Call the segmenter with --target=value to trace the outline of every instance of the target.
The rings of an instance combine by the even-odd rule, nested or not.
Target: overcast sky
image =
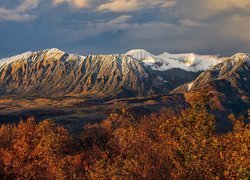
[[[210,54],[231,55],[237,52],[250,52],[250,0],[0,0],[0,57],[6,57],[28,51],[35,51],[48,48],[56,47],[70,53],[75,53],[84,55],[91,54],[123,53],[131,49],[138,48],[145,49],[155,54],[159,54],[166,51],[171,53],[192,52],[202,54]]]

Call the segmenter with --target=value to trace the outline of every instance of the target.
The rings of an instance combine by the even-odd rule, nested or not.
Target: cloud
[[[145,22],[139,22],[134,20],[133,16],[120,16],[111,20],[91,21],[88,23],[83,23],[82,27],[76,31],[75,28],[71,29],[73,31],[68,34],[74,34],[74,41],[80,41],[85,42],[89,40],[88,42],[99,41],[93,48],[101,50],[106,48],[110,52],[115,52],[116,48],[122,50],[122,52],[127,51],[123,49],[144,48],[157,53],[162,53],[163,51],[167,51],[175,53],[186,52],[193,52],[205,54],[217,54],[230,55],[238,51],[249,51],[250,39],[250,27],[247,22],[250,20],[249,16],[245,16],[237,14],[224,19],[219,18],[215,20],[205,22],[184,18],[178,21],[174,22],[155,20],[149,20]],[[110,37],[102,42],[104,36]],[[108,42],[108,47],[105,46]]]
[[[242,13],[245,12],[249,12],[250,10],[250,1],[248,0],[177,0],[176,9],[176,11],[177,15],[181,15],[183,17],[191,19],[195,18],[196,19],[206,19],[223,14],[224,13],[232,13],[237,11]]]
[[[132,16],[128,15],[121,15],[123,16],[119,16],[113,19],[103,20],[103,19],[96,21],[81,22],[83,21],[75,22],[77,23],[75,27],[68,29],[65,30],[68,31],[73,31],[72,34],[76,35],[76,39],[78,39],[80,35],[80,37],[88,37],[88,38],[92,37],[108,32],[114,33],[121,30],[125,30],[129,29],[131,25],[129,22],[130,19],[132,19]],[[81,28],[78,27],[80,26]]]
[[[68,3],[70,5],[74,8],[77,9],[81,9],[89,7],[89,1],[91,0],[53,0],[53,4],[56,5],[64,3]]]
[[[124,15],[117,17],[113,19],[101,22],[96,22],[88,24],[86,29],[85,30],[86,33],[94,35],[99,34],[106,32],[115,32],[121,30],[129,29],[130,27],[129,20],[133,17],[128,15],[127,15]]]
[[[250,27],[248,22],[250,22],[250,0],[142,0],[8,0],[0,0],[0,21],[6,20],[11,21],[32,21],[39,15],[39,21],[32,24],[28,27],[25,23],[19,25],[20,29],[23,27],[24,31],[15,31],[15,24],[9,23],[3,24],[7,28],[0,28],[1,33],[0,38],[4,45],[0,47],[0,52],[9,51],[14,43],[22,49],[25,36],[30,42],[34,39],[38,39],[36,43],[29,43],[27,50],[38,47],[45,48],[52,46],[64,46],[66,50],[74,47],[79,49],[83,47],[90,51],[94,51],[98,53],[115,52],[124,52],[124,49],[139,48],[144,48],[157,53],[167,51],[177,53],[182,51],[187,52],[208,53],[215,54],[220,53],[229,55],[237,51],[250,51]],[[11,33],[15,34],[15,37],[19,38],[19,44],[16,40],[11,39]],[[41,47],[40,39],[44,39],[44,46]],[[42,38],[38,38],[40,34],[44,34]],[[73,8],[66,10],[64,9],[69,7]],[[65,6],[60,6],[64,3]]]
[[[197,28],[198,27],[207,26],[207,24],[196,21],[189,19],[181,19],[179,22],[181,25],[189,27]]]
[[[105,3],[102,4],[98,6],[97,10],[102,11],[121,12],[128,12],[135,11],[143,9],[159,7],[157,8],[167,8],[172,7],[174,6],[176,2],[172,0],[153,0],[155,1],[149,0],[110,0],[109,2]]]
[[[224,38],[229,38],[229,37],[240,40],[242,42],[250,42],[250,27],[248,23],[249,21],[250,23],[250,16],[246,16],[239,14],[234,14],[234,15],[227,17],[223,24],[222,25],[223,28],[220,28],[221,30],[221,36],[226,37]],[[217,26],[219,27],[219,25]]]
[[[23,0],[17,5],[15,5],[15,2],[8,1],[10,2],[4,4],[6,4],[13,7],[10,8],[7,8],[0,5],[0,21],[8,21],[25,22],[34,20],[36,17],[36,15],[32,14],[30,14],[30,11],[36,8],[37,8],[41,1],[42,0]],[[80,9],[85,8],[89,6],[89,0],[51,0],[50,2],[52,1],[54,5],[57,5],[63,3],[67,3],[76,9]]]
[[[222,11],[236,9],[234,8],[245,9],[249,9],[250,7],[250,1],[248,0],[212,0],[208,1],[205,1],[206,6],[210,9],[214,9],[218,11]]]
[[[37,7],[40,1],[38,0],[24,0],[23,3],[22,3],[15,9],[20,12],[25,12],[31,9],[33,9]]]
[[[12,21],[16,21],[20,22],[25,21],[29,21],[35,19],[36,16],[28,13],[31,10],[37,7],[39,3],[39,0],[24,0],[24,1],[19,4],[19,5],[14,8],[11,9],[9,8],[0,7],[0,21],[7,21],[5,20]]]

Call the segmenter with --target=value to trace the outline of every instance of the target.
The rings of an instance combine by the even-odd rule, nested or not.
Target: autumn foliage
[[[72,137],[65,128],[59,126],[49,120],[38,123],[32,118],[17,125],[2,125],[0,129],[0,177],[7,179],[248,179],[250,176],[250,126],[243,123],[243,118],[230,117],[234,124],[234,128],[231,132],[224,134],[217,134],[215,128],[215,117],[210,113],[206,103],[206,96],[196,92],[193,96],[194,101],[190,101],[190,107],[184,110],[178,115],[173,114],[170,110],[163,110],[158,114],[153,114],[147,117],[137,119],[125,110],[120,114],[113,113],[105,120],[101,124],[88,125],[84,127],[83,132],[79,138]]]

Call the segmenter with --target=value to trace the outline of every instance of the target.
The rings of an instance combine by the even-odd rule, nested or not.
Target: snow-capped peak
[[[180,54],[176,54],[164,53],[158,56],[160,58],[164,61],[168,63],[168,67],[165,68],[178,68],[183,69],[189,71],[203,71],[221,62],[222,61],[218,59],[217,56],[205,55],[200,55],[192,53]]]
[[[124,54],[131,55],[133,55],[138,57],[140,59],[152,56],[154,56],[154,55],[147,51],[143,49],[135,49],[131,50]]]
[[[47,49],[47,53],[50,54],[59,54],[57,53],[65,54],[65,52],[57,48],[50,48],[52,49]]]
[[[221,62],[217,57],[218,56],[200,55],[192,53],[180,54],[171,54],[167,52],[165,52],[162,54],[157,56],[145,50],[141,49],[136,49],[135,50],[131,50],[125,54],[131,56],[133,56],[132,57],[141,61],[147,65],[151,66],[153,70],[163,71],[174,68],[179,68],[187,71],[191,71],[195,72],[199,71],[203,71]]]
[[[22,60],[22,59],[26,59],[33,54],[31,53],[33,52],[29,51],[21,54],[6,58],[0,59],[0,66],[9,64],[15,61]]]
[[[0,69],[5,66],[7,65],[11,65],[13,63],[22,61],[31,62],[37,60],[37,58],[38,56],[45,57],[49,60],[54,59],[61,60],[61,57],[65,55],[67,55],[66,59],[64,59],[65,61],[70,62],[75,62],[79,64],[87,57],[83,56],[82,56],[74,54],[68,54],[65,52],[56,48],[51,48],[53,49],[48,49],[35,52],[29,52],[31,51],[22,54],[6,58],[0,59]]]
[[[68,61],[78,59],[84,59],[87,57],[85,56],[74,54],[69,54],[57,48],[52,48],[50,49],[45,50],[46,55],[50,55],[54,57],[58,56],[59,57],[65,55],[63,54],[67,54],[68,55],[68,59],[67,59]]]
[[[242,53],[237,53],[235,54],[229,58],[224,58],[225,62],[226,60],[230,60],[227,62],[232,63],[232,65],[242,62],[246,62],[246,63],[250,64],[250,54]]]
[[[234,55],[230,58],[237,59],[249,59],[250,57],[250,55],[245,53],[238,53]]]
[[[147,51],[143,49],[133,49],[135,50],[131,50],[124,54],[130,56],[145,63],[151,63],[149,64],[156,63],[158,58],[153,54],[152,54]]]

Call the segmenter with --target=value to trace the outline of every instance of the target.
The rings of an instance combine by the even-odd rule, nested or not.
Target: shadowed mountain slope
[[[206,90],[214,94],[218,104],[217,104],[220,109],[231,109],[236,112],[245,111],[250,108],[250,55],[248,54],[239,53],[229,58],[225,58],[222,63],[217,65],[199,75],[194,81],[185,84],[179,87],[172,91],[172,93],[183,93],[193,91]]]

